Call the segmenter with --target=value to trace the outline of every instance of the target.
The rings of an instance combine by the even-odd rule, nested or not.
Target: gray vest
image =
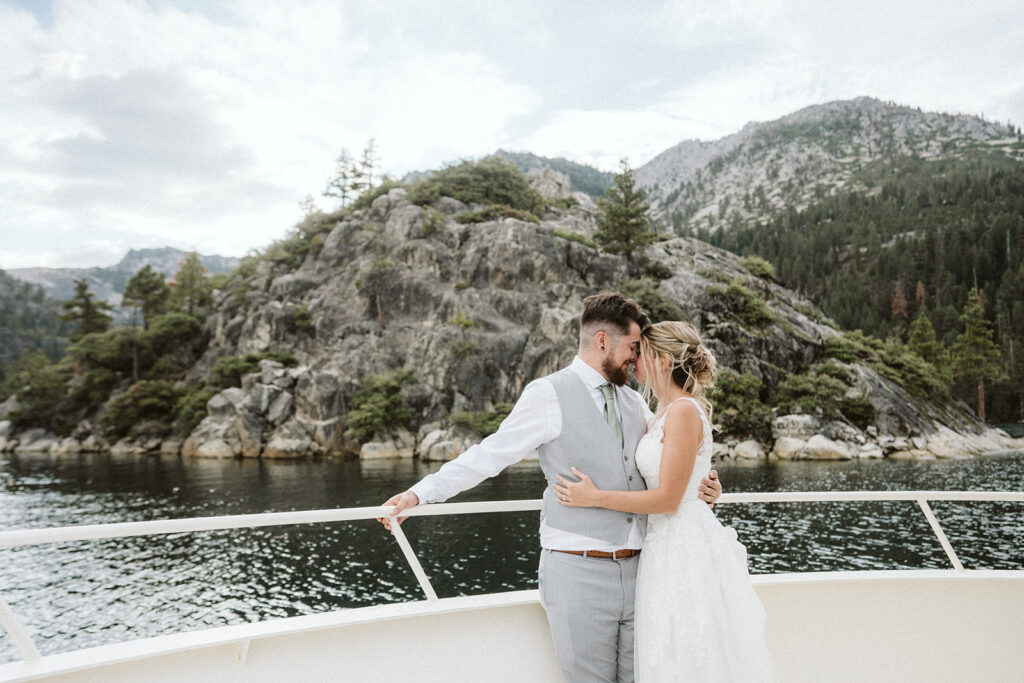
[[[595,403],[583,381],[573,370],[566,368],[545,377],[554,385],[561,411],[562,427],[559,437],[539,447],[539,462],[549,484],[544,491],[541,519],[551,527],[616,544],[625,543],[628,537],[631,518],[637,518],[643,532],[646,522],[645,516],[597,508],[564,507],[557,501],[553,487],[558,474],[575,481],[570,467],[575,467],[589,476],[598,488],[617,490],[645,490],[645,484],[635,464],[636,447],[645,430],[640,405],[641,397],[631,390],[617,391],[616,399],[621,414],[624,446],[620,444]]]

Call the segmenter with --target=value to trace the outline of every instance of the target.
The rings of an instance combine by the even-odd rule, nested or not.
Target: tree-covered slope
[[[38,286],[17,280],[0,271],[0,383],[4,379],[6,371],[12,361],[28,352],[41,351],[52,359],[58,358],[66,344],[67,329],[59,318],[59,304],[46,296],[45,292]]]
[[[802,210],[790,208],[765,221],[704,235],[711,243],[741,254],[758,254],[775,264],[780,281],[813,299],[844,329],[859,329],[882,338],[893,336],[906,341],[911,322],[923,311],[947,353],[963,330],[960,318],[972,289],[978,288],[989,325],[1001,350],[1003,379],[994,384],[988,416],[1001,421],[1021,420],[1024,381],[1024,165],[983,151],[959,158],[926,161],[918,157],[902,157],[863,169],[863,190],[847,190],[818,200]],[[974,406],[977,402],[975,388],[961,384],[954,391]]]

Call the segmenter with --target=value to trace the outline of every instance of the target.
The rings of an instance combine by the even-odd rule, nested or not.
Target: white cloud
[[[186,240],[202,251],[238,254],[281,237],[298,216],[297,200],[322,188],[340,146],[358,148],[375,135],[385,168],[400,172],[463,156],[487,153],[505,140],[508,123],[539,106],[539,96],[526,86],[509,81],[499,66],[481,54],[442,47],[424,55],[390,54],[352,22],[339,3],[251,3],[235,6],[235,17],[219,22],[163,4],[66,2],[55,5],[53,25],[44,28],[24,13],[0,6],[0,38],[8,46],[0,60],[0,204],[16,205],[19,223],[42,227],[58,222],[83,239],[105,229],[163,243]],[[16,213],[11,205],[0,216]]]
[[[543,126],[530,135],[513,143],[511,149],[531,151],[542,156],[564,157],[605,170],[617,170],[620,159],[627,156],[632,167],[638,166],[683,138],[713,138],[731,132],[711,122],[687,118],[666,109],[661,111],[653,109],[629,111],[591,111],[569,110],[555,112]]]
[[[508,3],[461,0],[444,5],[364,0],[293,2],[188,3],[183,10],[172,0],[57,0],[47,23],[0,2],[0,222],[4,246],[0,268],[52,257],[81,262],[84,253],[165,243],[236,255],[280,237],[298,217],[298,199],[321,190],[341,146],[357,151],[373,136],[385,169],[398,174],[505,147],[570,158],[613,170],[624,155],[636,166],[685,138],[713,139],[735,132],[750,120],[769,120],[821,101],[870,95],[928,109],[976,113],[1024,125],[1023,25],[1015,0],[827,3],[804,0],[760,3],[686,0],[634,7],[605,3],[574,9],[538,2]],[[106,246],[82,247],[89,238]]]

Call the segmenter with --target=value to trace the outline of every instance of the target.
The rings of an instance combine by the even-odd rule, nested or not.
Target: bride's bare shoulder
[[[684,399],[677,400],[669,406],[665,417],[664,428],[667,436],[678,430],[690,430],[702,426],[701,419],[701,412],[693,400]]]

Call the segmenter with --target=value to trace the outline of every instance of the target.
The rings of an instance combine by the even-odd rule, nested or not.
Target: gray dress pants
[[[639,555],[619,560],[592,558],[543,549],[538,574],[540,599],[548,618],[559,663],[566,680],[573,683],[598,681],[626,683],[634,681],[634,599]]]

